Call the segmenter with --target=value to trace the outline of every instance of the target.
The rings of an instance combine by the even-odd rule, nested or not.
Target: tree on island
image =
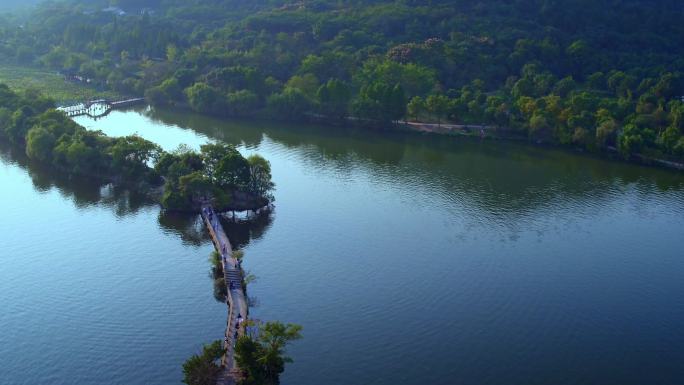
[[[190,385],[215,385],[221,370],[221,366],[217,363],[221,358],[225,352],[221,345],[221,341],[217,340],[212,343],[204,346],[200,354],[196,354],[189,358],[183,365],[183,370],[184,376],[183,383]]]
[[[250,177],[247,189],[249,192],[258,196],[265,196],[274,189],[274,184],[272,181],[271,169],[270,162],[258,154],[254,154],[248,157],[247,159],[250,171]]]
[[[241,385],[275,385],[279,383],[279,376],[284,371],[286,363],[292,362],[291,358],[286,355],[285,348],[291,342],[302,338],[300,325],[290,324],[285,324],[276,321],[258,325],[258,332],[254,335],[246,334],[238,339],[235,349],[235,355],[237,363],[244,375]]]
[[[201,205],[210,200],[218,209],[256,210],[267,205],[273,197],[269,194],[273,187],[270,165],[264,158],[254,154],[247,160],[232,144],[209,144],[201,146],[200,153],[184,147],[172,152],[166,152],[156,144],[136,135],[114,138],[107,136],[100,131],[90,131],[72,121],[67,115],[50,107],[41,96],[34,93],[18,94],[0,84],[0,140],[8,143],[31,158],[70,175],[88,176],[134,188],[140,192],[157,196],[156,192],[161,191],[160,202],[165,209],[180,211],[198,211]]]

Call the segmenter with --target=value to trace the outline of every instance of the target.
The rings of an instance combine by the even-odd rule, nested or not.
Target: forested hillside
[[[536,141],[583,147],[596,152],[614,146],[626,156],[637,153],[673,159],[684,159],[684,82],[681,75],[684,70],[684,2],[672,0],[557,1],[553,0],[429,1],[319,1],[155,0],[118,0],[107,3],[84,2],[77,6],[56,2],[43,5],[28,18],[5,16],[0,21],[0,56],[10,62],[43,66],[95,79],[122,93],[145,95],[151,103],[185,106],[204,113],[231,116],[249,116],[266,113],[277,119],[300,120],[313,118],[334,123],[351,116],[368,125],[381,126],[404,119],[491,125]],[[103,8],[112,3],[119,8]]]

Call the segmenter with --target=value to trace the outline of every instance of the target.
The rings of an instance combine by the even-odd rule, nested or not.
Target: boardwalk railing
[[[82,116],[85,115],[93,118],[97,118],[105,116],[115,109],[123,108],[144,102],[144,98],[133,98],[135,99],[130,99],[112,102],[104,99],[100,100],[95,100],[70,106],[60,107],[58,109],[66,114],[70,117]]]
[[[242,283],[243,277],[239,261],[233,257],[233,251],[229,240],[221,224],[218,216],[210,205],[204,205],[202,209],[201,215],[212,239],[214,246],[220,255],[227,295],[228,317],[224,341],[224,348],[226,352],[222,360],[223,372],[219,379],[219,384],[236,384],[239,377],[239,370],[235,362],[234,347],[238,337],[244,333],[244,325],[248,315],[248,306]]]

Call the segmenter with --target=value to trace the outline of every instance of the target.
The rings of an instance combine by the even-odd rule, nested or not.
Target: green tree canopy
[[[201,353],[193,355],[183,365],[183,375],[184,373],[183,383],[190,385],[215,385],[222,368],[217,363],[224,353],[220,339],[210,344],[204,346]]]

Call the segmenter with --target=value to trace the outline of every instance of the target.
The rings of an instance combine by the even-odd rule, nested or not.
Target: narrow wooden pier
[[[227,292],[228,318],[224,341],[224,346],[226,353],[222,359],[223,372],[219,378],[217,385],[232,385],[237,383],[240,376],[240,371],[236,364],[234,354],[234,348],[237,338],[243,334],[245,329],[243,325],[248,316],[248,306],[243,284],[243,274],[238,260],[233,257],[232,247],[215,211],[210,205],[204,205],[201,213],[203,220],[210,234],[215,247],[220,255]]]

